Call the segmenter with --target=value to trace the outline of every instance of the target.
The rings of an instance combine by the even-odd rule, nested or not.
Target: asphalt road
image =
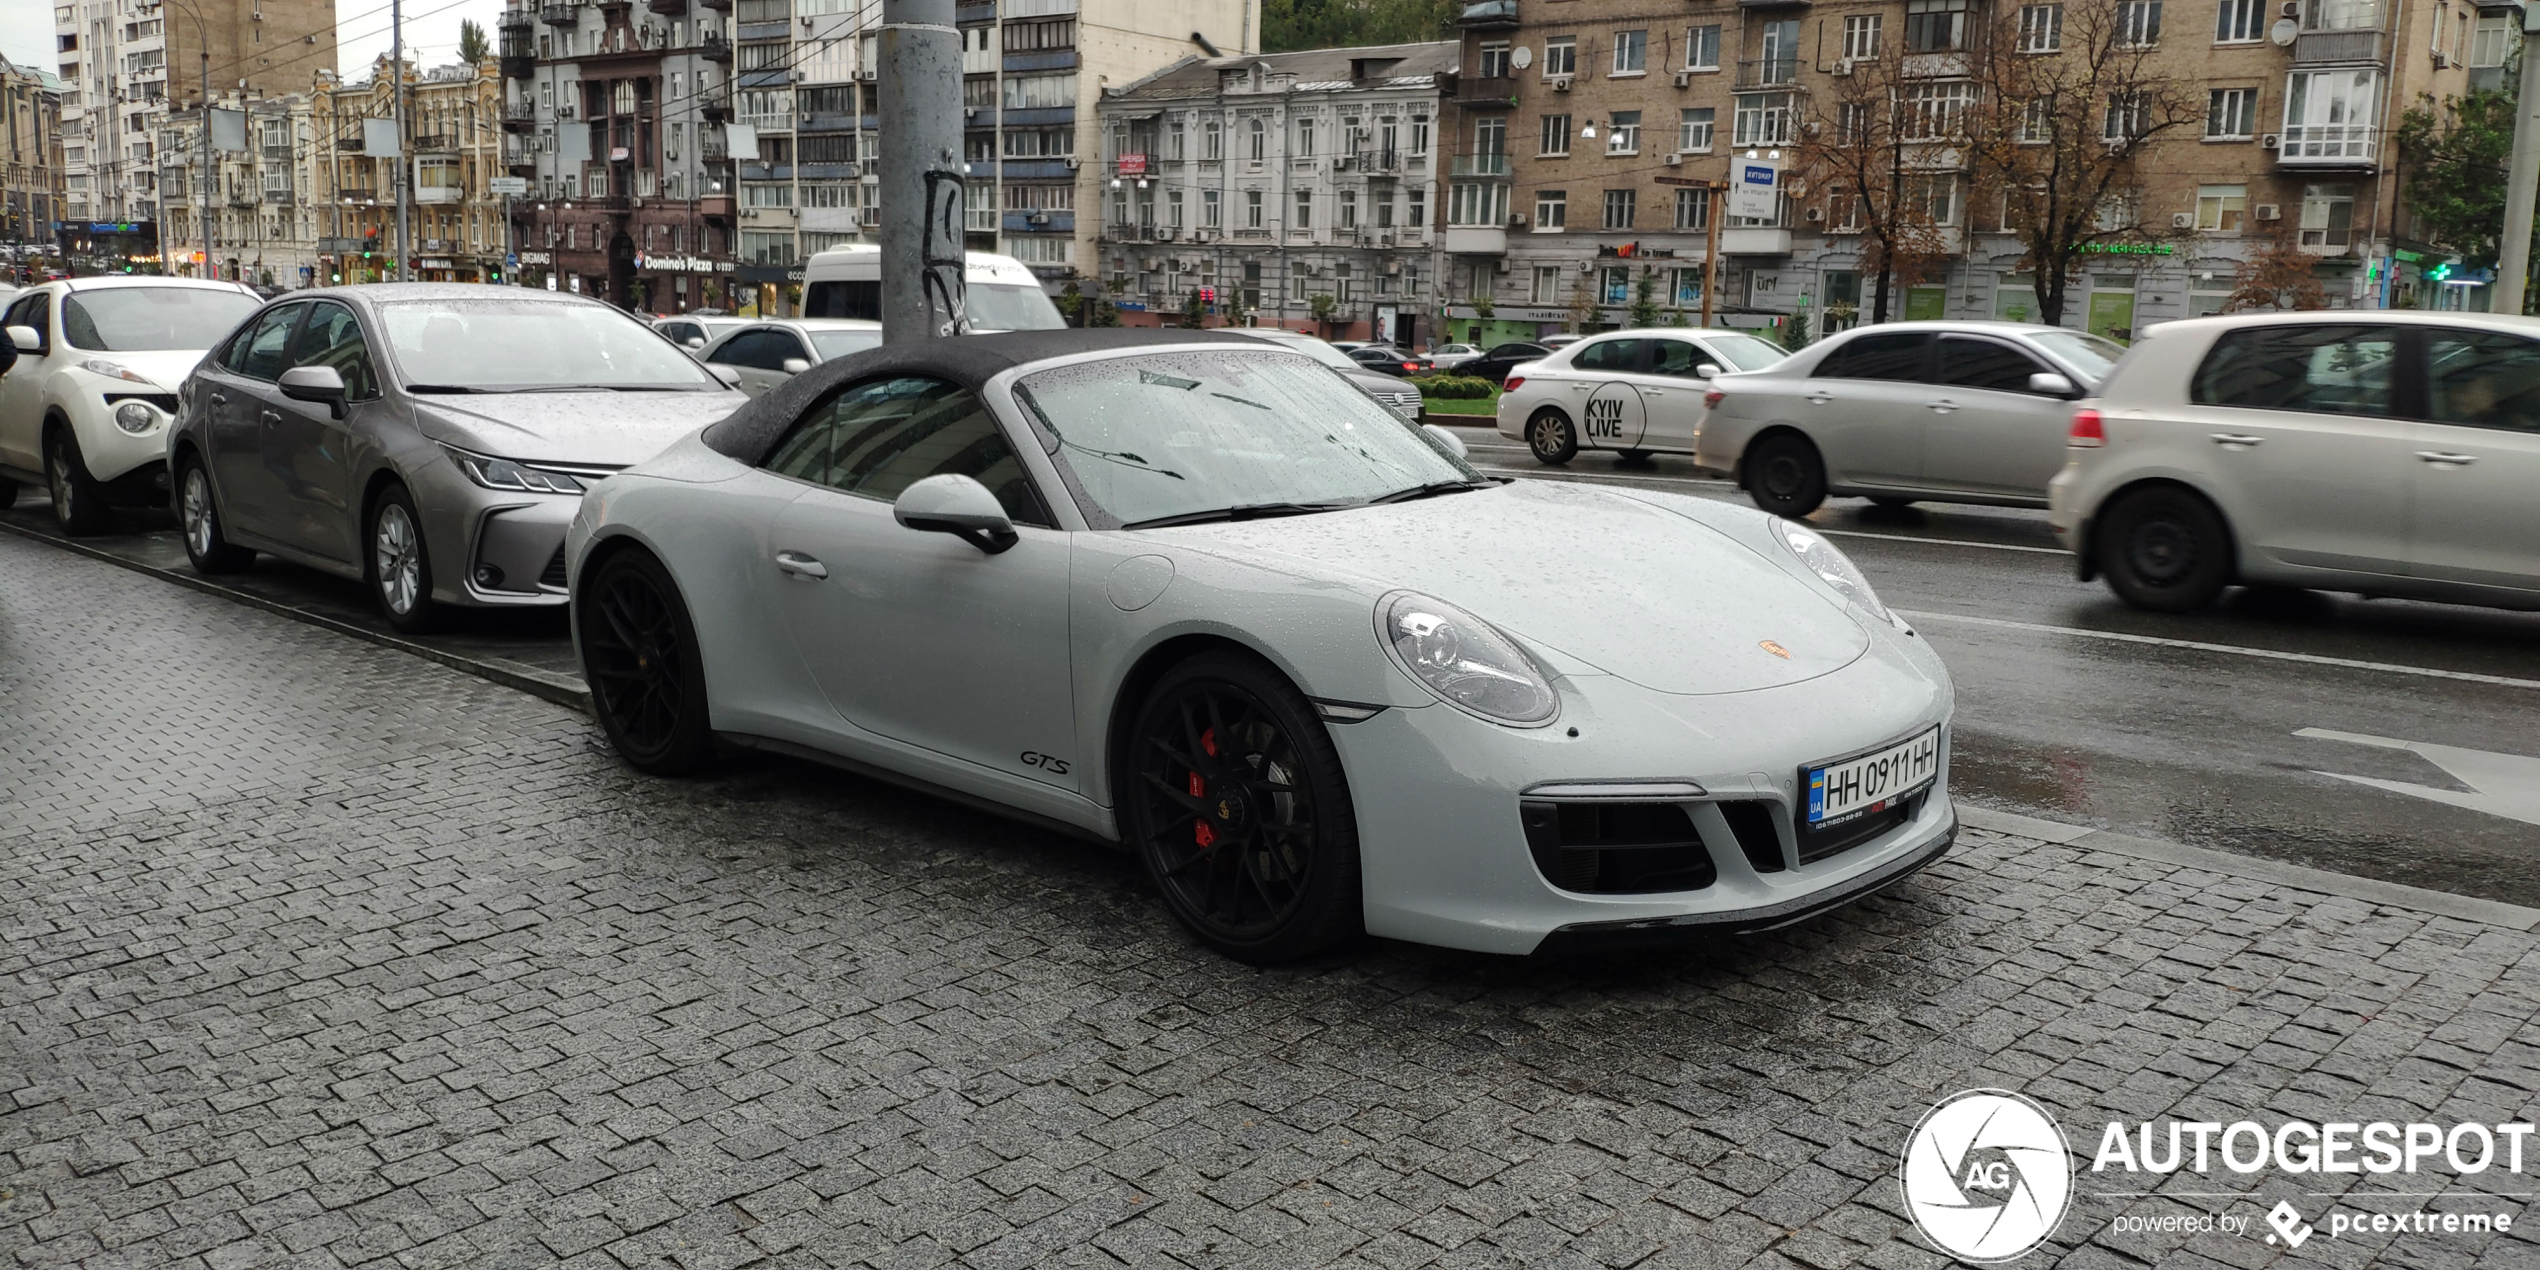
[[[1903,612],[1946,658],[1958,685],[1953,777],[1960,798],[2002,809],[2523,904],[2540,903],[2540,614],[2302,593],[2231,592],[2215,611],[2172,618],[2124,608],[2102,584],[2078,582],[2040,512],[1935,503],[1895,512],[1840,498],[1809,519],[1856,560],[1891,607]],[[1725,482],[1697,478],[1688,459],[1663,455],[1631,468],[1604,454],[1582,455],[1564,469],[1545,469],[1520,445],[1485,429],[1460,429],[1477,463],[1496,472],[1661,488],[1745,503],[1745,495]],[[2446,756],[2450,768],[2387,741],[2478,751],[2505,758]],[[2427,790],[2409,793],[2340,778],[2365,777]],[[2439,802],[2428,793],[2463,796],[2484,808]],[[2307,734],[2305,730],[2381,739],[2385,744]]]

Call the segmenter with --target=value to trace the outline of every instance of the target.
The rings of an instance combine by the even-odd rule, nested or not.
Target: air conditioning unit
[[[1665,155],[1663,161],[1667,166],[1680,166],[1684,160],[1682,154],[1678,152],[1672,152]]]
[[[1831,73],[1837,77],[1849,77],[1855,73],[1855,61],[1849,57],[1836,60],[1831,69]]]
[[[1398,276],[1402,271],[1402,263],[1398,261],[1386,261],[1384,268],[1384,273],[1390,276]]]
[[[1508,224],[1510,228],[1525,228],[1528,222],[1525,214],[1511,214]]]
[[[2281,149],[2281,135],[2274,133],[2262,135],[2260,142],[2262,149],[2271,151]]]
[[[1201,230],[1195,232],[1193,236],[1194,241],[1201,244],[1206,244],[1211,242],[1214,236],[1211,231]]]
[[[1674,86],[1681,89],[1689,86],[1692,79],[1692,72],[1688,70],[1678,70],[1673,77]]]
[[[1078,170],[1080,166],[1080,158],[1070,155],[1065,160],[1065,165],[1068,170],[1073,171]]]
[[[2194,217],[2192,213],[2181,212],[2172,214],[2171,221],[2171,228],[2183,230],[2192,228],[2194,224]]]
[[[2254,220],[2270,222],[2279,220],[2281,215],[2280,204],[2258,204],[2251,209]]]
[[[1575,76],[1568,74],[1548,76],[1548,83],[1554,92],[1569,92],[1572,88]]]
[[[1811,223],[1823,222],[1826,213],[1822,207],[1812,206],[1805,209],[1804,216],[1807,221]]]
[[[1352,156],[1342,155],[1333,157],[1332,164],[1334,171],[1347,171],[1351,166]]]
[[[2299,0],[2284,0],[2279,9],[2280,17],[2288,19],[2299,19],[2301,11],[2301,5]]]
[[[1499,257],[1494,262],[1495,267],[1494,272],[1504,274],[1511,271],[1511,263],[1504,257]]]
[[[1050,223],[1049,214],[1045,211],[1034,211],[1027,218],[1027,223],[1034,225],[1046,225]]]
[[[864,67],[858,69],[855,76],[857,80],[865,82],[873,82],[877,80],[877,69],[872,67]]]
[[[555,119],[569,121],[575,119],[575,108],[568,104],[558,104],[555,109]]]

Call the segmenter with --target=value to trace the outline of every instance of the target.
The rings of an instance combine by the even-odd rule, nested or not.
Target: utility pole
[[[2540,8],[2526,3],[2520,7],[2523,33],[2521,75],[2509,169],[2507,197],[2493,308],[2495,312],[2520,315],[2524,310],[2536,197],[2540,183],[2540,38]]]
[[[879,85],[881,237],[881,311],[886,345],[964,333],[967,328],[965,288],[965,200],[961,50],[953,0],[884,0],[878,45],[880,68]]]
[[[1709,213],[1706,218],[1707,243],[1703,271],[1701,327],[1707,329],[1712,325],[1717,281],[1721,223],[1725,211],[1726,182],[1713,185],[1705,192]]]
[[[202,50],[200,58],[202,93],[201,141],[205,171],[203,203],[198,217],[203,245],[204,265],[200,277],[208,279],[214,276],[214,250],[212,220],[217,178],[216,158],[212,146],[211,114],[212,100],[209,79],[209,61],[206,29],[198,16],[198,44]],[[161,269],[166,267],[163,252]]]
[[[395,281],[411,280],[409,253],[408,169],[410,148],[405,121],[405,88],[403,74],[401,0],[391,0],[392,28],[391,79],[392,117],[397,135],[397,153],[393,156],[392,181],[394,192],[394,248],[396,265]]]

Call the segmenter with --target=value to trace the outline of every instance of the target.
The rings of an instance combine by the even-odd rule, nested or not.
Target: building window
[[[1782,92],[1738,96],[1734,119],[1733,145],[1789,145],[1792,134],[1792,93]]]
[[[1681,108],[1678,144],[1678,151],[1688,153],[1704,153],[1710,151],[1713,145],[1716,111],[1715,107]]]
[[[2120,43],[2135,46],[2145,46],[2157,44],[2160,34],[2163,0],[2123,0],[2119,12],[2120,25],[2119,34]]]
[[[1315,122],[1308,118],[1298,118],[1295,122],[1292,156],[1299,158],[1312,158],[1315,152]]]
[[[1221,196],[1219,191],[1210,190],[1202,192],[1202,228],[1213,230],[1222,228],[1222,215]]]
[[[1245,228],[1259,230],[1264,228],[1264,205],[1263,192],[1258,190],[1245,191],[1246,213]]]
[[[1256,118],[1249,121],[1248,132],[1248,156],[1250,161],[1257,164],[1266,158],[1266,128],[1263,120]]]
[[[2246,140],[2254,134],[2256,90],[2244,88],[2210,90],[2205,136],[2209,140]]]
[[[1680,307],[1698,306],[1701,302],[1704,270],[1698,267],[1678,267],[1673,270],[1673,303]]]
[[[1721,25],[1713,24],[1688,28],[1686,39],[1686,58],[1684,69],[1699,71],[1718,71]]]
[[[1607,266],[1599,271],[1599,299],[1602,304],[1619,305],[1628,303],[1630,299],[1630,271],[1628,266]]]
[[[1874,60],[1878,55],[1883,19],[1877,14],[1847,16],[1844,20],[1842,43],[1842,57],[1849,60]]]
[[[1571,117],[1567,114],[1549,114],[1541,117],[1540,126],[1539,154],[1543,156],[1565,156],[1570,153]]]
[[[1431,139],[1431,123],[1429,115],[1421,114],[1412,116],[1410,134],[1410,153],[1414,155],[1424,155],[1429,152]]]
[[[1955,174],[1932,174],[1906,177],[1903,188],[1906,210],[1923,215],[1929,225],[1950,226],[1957,224],[1959,203],[1956,198],[1957,178]]]
[[[2063,19],[2063,4],[2028,4],[2021,8],[2019,15],[2018,51],[2024,53],[2052,53],[2060,50]]]
[[[1538,232],[1558,231],[1566,228],[1566,191],[1560,190],[1537,191],[1534,229]]]
[[[1908,84],[1898,97],[1899,129],[1902,140],[1909,141],[1931,141],[1958,136],[1964,112],[1973,101],[1973,85],[1965,82]]]
[[[1905,32],[1906,48],[1909,52],[1954,52],[1965,47],[1966,27],[1970,0],[1908,0]]]
[[[1575,36],[1549,37],[1545,43],[1543,60],[1543,73],[1546,77],[1567,76],[1575,75],[1577,62],[1577,42]]]
[[[1358,210],[1357,191],[1353,189],[1343,189],[1338,192],[1338,228],[1345,231],[1354,230],[1358,227]]]
[[[1535,305],[1552,305],[1560,302],[1560,266],[1537,265],[1533,270],[1530,300]]]
[[[1686,188],[1680,188],[1675,191],[1674,228],[1680,230],[1702,231],[1708,228],[1711,197],[1709,190]]]
[[[2471,42],[2470,65],[2474,68],[2492,68],[2504,66],[2511,51],[2515,30],[2513,17],[2509,14],[2479,16]]]
[[[1311,190],[1300,190],[1295,193],[1294,215],[1290,228],[1294,230],[1310,230],[1312,226],[1313,210],[1313,199]]]
[[[1646,69],[1647,30],[1622,30],[1616,33],[1613,45],[1612,75],[1619,77],[1644,74]]]
[[[1184,190],[1177,188],[1167,190],[1167,225],[1175,231],[1185,228],[1184,211]]]
[[[1607,154],[1618,155],[1638,154],[1640,146],[1641,111],[1616,111],[1611,115],[1607,149]]]
[[[1450,226],[1504,226],[1508,219],[1508,186],[1496,183],[1458,183],[1450,187]],[[1412,205],[1415,226],[1423,205],[1415,199]]]
[[[2298,71],[2289,77],[2281,155],[2285,158],[2369,159],[2375,153],[2376,73],[2370,70]]]
[[[1202,160],[1214,162],[1222,160],[1222,127],[1220,121],[1212,118],[1204,122],[1202,129]]]
[[[1506,78],[1510,73],[1511,47],[1506,41],[1483,43],[1479,49],[1479,78]]]
[[[2305,186],[2299,226],[2300,242],[2302,246],[2343,247],[2351,245],[2354,204],[2353,186],[2348,184],[2314,184]]]
[[[1608,230],[1627,230],[1633,227],[1636,211],[1637,191],[1630,189],[1610,189],[1603,192],[1603,217],[1602,228]]]
[[[2018,143],[2025,145],[2038,145],[2051,143],[2054,132],[2054,118],[2048,100],[2041,98],[2024,103]]]
[[[2146,126],[2147,102],[2144,94],[2131,92],[2109,94],[2103,118],[2102,139],[2109,142],[2122,142],[2140,139]]]
[[[1166,134],[1164,158],[1178,161],[1186,158],[1186,133],[1184,121],[1180,116],[1174,116],[1168,123]]]
[[[1506,153],[1507,116],[1486,116],[1476,119],[1474,127],[1474,153],[1482,155],[1500,155]]]
[[[2220,0],[2217,10],[2215,40],[2219,43],[2251,43],[2262,39],[2265,33],[2267,5],[2264,0]]]
[[[2203,185],[2199,187],[2195,223],[2197,229],[2208,232],[2237,233],[2241,231],[2246,207],[2246,186],[2238,184],[2225,185]]]

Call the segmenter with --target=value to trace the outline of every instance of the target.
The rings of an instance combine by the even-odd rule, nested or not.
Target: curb
[[[1960,821],[1969,827],[2269,883],[2295,889],[2454,918],[2528,933],[2540,928],[2540,909],[2334,872],[2257,857],[2240,855],[1984,808],[1960,802],[1956,808]]]
[[[418,657],[588,714],[592,710],[587,686],[571,678],[499,658],[474,657],[437,648],[248,593],[229,589],[197,576],[134,561],[71,540],[49,536],[0,519],[0,530],[192,589]]]

